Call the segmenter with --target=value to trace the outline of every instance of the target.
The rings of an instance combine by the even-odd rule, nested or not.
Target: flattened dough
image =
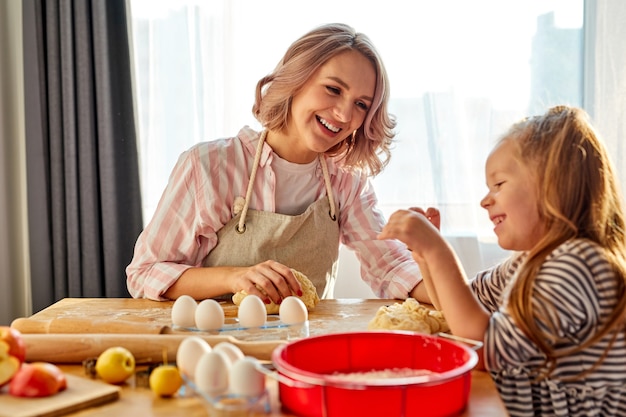
[[[292,269],[292,271],[302,287],[303,295],[300,297],[309,312],[319,303],[320,299],[314,286],[307,276],[298,271]],[[242,291],[233,294],[232,300],[235,305],[239,306],[241,302],[249,293]],[[279,312],[280,305],[271,302],[270,304],[265,304],[267,314],[278,314]]]
[[[407,330],[422,333],[431,334],[450,331],[449,327],[441,311],[435,310],[422,305],[416,300],[412,298],[408,298],[403,303],[394,303],[393,305],[380,307],[375,316],[368,324],[368,330]]]

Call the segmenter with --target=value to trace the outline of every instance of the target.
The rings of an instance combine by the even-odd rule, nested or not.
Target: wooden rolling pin
[[[123,346],[132,352],[137,362],[146,363],[159,363],[163,361],[163,353],[166,349],[168,361],[174,362],[179,344],[190,335],[166,334],[156,335],[134,334],[22,334],[23,339],[26,345],[26,362],[43,361],[55,363],[80,363],[87,359],[99,356],[105,349],[115,346]],[[271,341],[241,341],[231,336],[211,335],[204,335],[196,334],[212,346],[221,342],[229,342],[239,347],[246,356],[252,356],[260,360],[271,360],[271,354],[276,347],[286,342],[281,340]]]
[[[41,333],[78,333],[82,334],[89,333],[154,334],[158,334],[166,332],[167,326],[162,323],[150,321],[111,320],[110,318],[100,320],[75,318],[75,317],[47,319],[17,318],[11,323],[11,327],[15,328],[24,334]]]

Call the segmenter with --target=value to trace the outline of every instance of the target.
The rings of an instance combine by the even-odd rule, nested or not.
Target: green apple
[[[127,349],[120,346],[108,348],[98,356],[95,367],[97,375],[104,381],[113,384],[120,384],[126,381],[135,372],[135,359],[132,353]]]

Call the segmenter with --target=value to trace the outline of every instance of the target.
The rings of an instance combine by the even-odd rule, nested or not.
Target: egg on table
[[[230,371],[230,390],[232,394],[250,397],[257,397],[264,393],[265,389],[265,374],[262,373],[257,369],[258,363],[257,359],[252,357],[247,356],[233,364]]]
[[[224,325],[225,319],[224,311],[218,302],[213,299],[205,299],[199,303],[195,311],[195,327],[198,329],[203,331],[218,330]]]
[[[264,304],[260,297],[251,294],[244,298],[238,308],[238,314],[239,324],[243,327],[259,327],[265,325],[267,318],[267,312]]]
[[[299,297],[293,296],[289,296],[284,299],[280,305],[279,313],[279,317],[282,323],[290,325],[305,323],[308,319],[308,311],[305,304]]]
[[[239,347],[232,343],[228,342],[220,342],[215,345],[211,348],[215,351],[225,353],[229,360],[231,365],[243,358],[245,356]]]
[[[227,393],[229,385],[230,362],[226,355],[222,352],[211,351],[203,354],[197,364],[195,371],[195,384],[198,390],[211,397],[216,397]]]
[[[197,307],[197,303],[195,299],[188,295],[183,295],[176,299],[172,307],[171,314],[172,323],[176,326],[187,328],[191,328],[195,327],[195,314]]]
[[[181,373],[186,377],[192,381],[195,381],[195,371],[200,358],[206,353],[210,352],[212,349],[208,342],[198,336],[188,336],[182,340],[177,349],[176,356],[176,363]]]

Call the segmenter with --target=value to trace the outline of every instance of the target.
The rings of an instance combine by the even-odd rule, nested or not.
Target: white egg
[[[299,297],[293,296],[288,296],[281,302],[279,309],[279,317],[282,323],[290,325],[305,323],[308,319],[308,311],[305,304]]]
[[[179,344],[176,355],[176,363],[181,373],[193,381],[195,381],[195,372],[199,359],[206,353],[212,350],[208,342],[198,336],[188,336]]]
[[[199,359],[195,372],[195,382],[197,389],[211,397],[218,396],[227,393],[229,386],[229,375],[230,371],[229,360],[223,352],[210,351],[206,353]]]
[[[227,355],[230,361],[231,365],[244,358],[245,356],[239,347],[229,342],[220,342],[213,346],[213,351],[223,352]]]
[[[224,325],[225,318],[224,311],[218,302],[213,299],[205,299],[200,302],[197,307],[195,313],[195,325],[198,329],[203,331],[218,330]]]
[[[267,315],[267,311],[263,302],[258,296],[250,294],[245,297],[241,302],[238,309],[238,316],[239,322],[242,327],[258,327],[262,326],[266,323]]]
[[[265,390],[265,383],[266,379],[264,374],[257,369],[257,362],[256,358],[250,357],[245,357],[233,365],[230,371],[230,390],[232,394],[244,396],[255,397],[260,396]]]
[[[197,303],[195,299],[188,295],[182,295],[174,302],[171,313],[172,323],[176,326],[191,328],[195,327],[195,314],[197,307]]]

